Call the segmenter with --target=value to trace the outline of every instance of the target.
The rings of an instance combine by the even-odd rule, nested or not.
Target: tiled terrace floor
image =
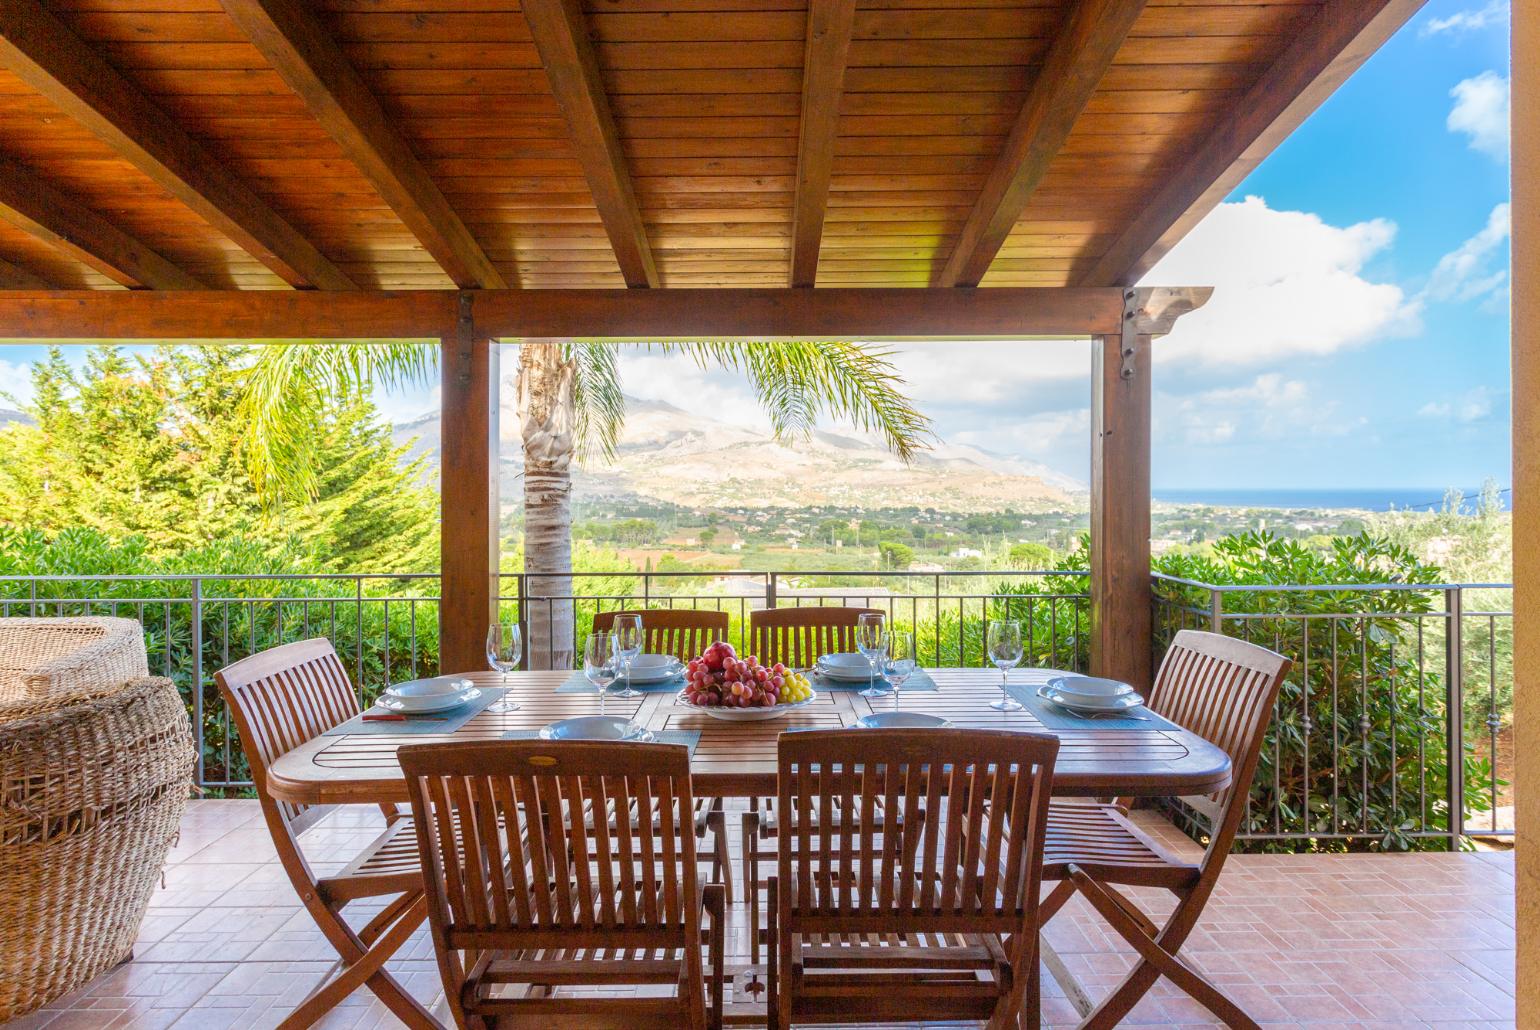
[[[1184,951],[1264,1024],[1346,1027],[1513,1026],[1514,874],[1511,853],[1399,856],[1241,856],[1231,862],[1205,918]],[[8,1030],[95,1030],[99,1028],[257,1028],[273,1026],[327,971],[333,957],[282,875],[255,801],[202,801],[191,804],[163,889],[157,892],[134,960],[52,1007],[12,1024]],[[1130,953],[1102,931],[1085,909],[1070,908],[1048,928],[1051,942],[1094,994],[1109,986],[1130,966]],[[373,810],[341,813],[309,831],[306,847],[324,868],[327,858],[344,859],[371,837],[381,817]],[[1127,1025],[1199,1027],[1213,1025],[1205,1012],[1161,983]],[[439,1003],[439,981],[427,932],[423,929],[391,966],[424,1001]],[[360,992],[322,1024],[329,1030],[399,1026],[369,994]],[[1046,982],[1045,1024],[1074,1026],[1074,1012],[1049,978]],[[748,938],[740,910],[728,949],[745,962]]]

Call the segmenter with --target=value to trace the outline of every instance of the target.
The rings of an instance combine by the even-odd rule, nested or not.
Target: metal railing
[[[1467,835],[1511,837],[1514,827],[1504,791],[1509,756],[1504,741],[1512,691],[1512,608],[1510,584],[1217,585],[1155,574],[1155,645],[1158,656],[1177,629],[1198,628],[1251,640],[1285,654],[1295,662],[1277,704],[1240,837],[1245,841],[1294,845],[1382,847],[1458,846]]]
[[[1511,835],[1503,778],[1509,763],[1507,722],[1511,696],[1511,588],[1506,584],[1215,585],[1155,575],[1155,648],[1158,656],[1176,630],[1194,626],[1264,643],[1293,658],[1253,789],[1242,840],[1257,846],[1451,846],[1469,834]],[[198,734],[198,782],[211,791],[249,788],[249,771],[212,673],[228,663],[283,642],[319,635],[330,638],[347,665],[363,702],[391,681],[437,673],[439,581],[437,575],[328,575],[0,576],[0,616],[93,614],[130,616],[143,623],[152,672],[173,678],[185,696]],[[989,617],[1022,620],[1027,663],[1084,671],[1089,665],[1089,600],[1084,572],[667,572],[576,573],[555,591],[552,577],[512,572],[500,577],[503,613],[526,627],[526,665],[543,655],[569,666],[596,612],[631,607],[697,607],[729,612],[731,641],[746,645],[749,613],[758,608],[815,605],[856,605],[884,610],[896,624],[915,632],[922,660],[934,666],[984,665],[983,628]]]

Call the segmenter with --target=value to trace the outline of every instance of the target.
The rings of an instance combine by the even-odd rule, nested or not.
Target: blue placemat
[[[482,687],[480,697],[458,708],[430,715],[412,716],[402,721],[387,720],[363,721],[362,713],[327,731],[322,735],[389,735],[444,734],[452,733],[501,697],[504,692],[501,688]]]
[[[596,695],[598,690],[584,675],[581,671],[575,671],[556,689],[555,693],[578,693]],[[653,683],[637,683],[633,686],[639,693],[677,693],[685,685],[685,677],[682,673],[676,677]],[[613,696],[625,686],[624,679],[617,679],[608,689],[609,696]]]
[[[850,680],[838,679],[822,676],[815,673],[809,673],[809,680],[817,690],[864,690],[869,684],[869,680]],[[916,691],[936,691],[940,688],[926,670],[918,667],[903,684],[900,692],[905,694]],[[879,677],[877,683],[883,686],[888,686],[886,679]]]
[[[687,746],[692,757],[701,737],[701,731],[697,729],[672,729],[670,730],[654,731],[654,743],[681,744]],[[536,728],[511,730],[502,734],[502,739],[511,740],[524,740],[539,739],[540,730]]]
[[[1048,729],[1085,729],[1176,730],[1180,728],[1142,706],[1125,715],[1113,716],[1080,717],[1037,695],[1038,684],[1020,684],[1012,683],[1007,691]]]

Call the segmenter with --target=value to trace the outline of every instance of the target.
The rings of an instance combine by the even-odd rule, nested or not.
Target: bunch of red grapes
[[[779,694],[786,681],[787,669],[781,662],[770,668],[760,664],[756,657],[738,658],[732,646],[724,641],[709,646],[701,656],[690,661],[687,668],[686,700],[691,704],[708,707],[772,707],[777,704]]]

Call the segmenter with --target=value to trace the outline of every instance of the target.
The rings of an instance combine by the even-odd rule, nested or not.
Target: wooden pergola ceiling
[[[3,0],[0,4],[0,287],[14,289],[365,290],[650,287],[1118,286],[1134,281],[1421,5],[1419,0],[580,0],[334,0]]]

